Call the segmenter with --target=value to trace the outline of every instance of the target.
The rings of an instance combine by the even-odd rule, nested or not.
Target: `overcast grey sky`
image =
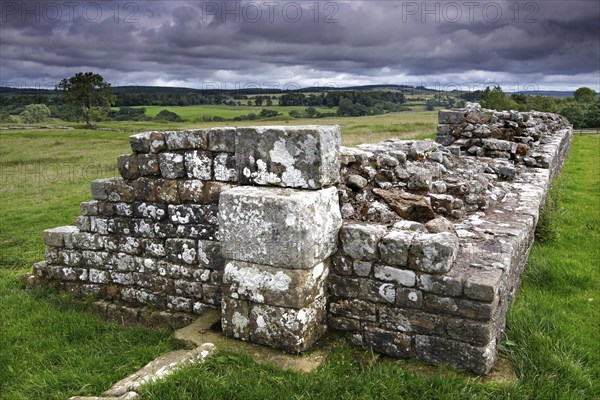
[[[230,89],[257,86],[283,88],[377,84],[410,84],[442,89],[475,89],[497,83],[507,90],[565,90],[588,86],[600,92],[600,1],[314,1],[31,1],[1,0],[0,51],[0,82],[2,86],[53,87],[56,82],[79,71],[95,71],[114,85],[151,85]]]

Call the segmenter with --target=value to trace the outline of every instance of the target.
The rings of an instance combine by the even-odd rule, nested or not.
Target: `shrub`
[[[31,104],[26,106],[25,110],[19,115],[22,122],[27,123],[37,123],[46,121],[50,117],[51,113],[50,109],[44,104]]]

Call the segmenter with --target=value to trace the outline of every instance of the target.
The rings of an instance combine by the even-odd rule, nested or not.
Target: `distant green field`
[[[161,110],[168,110],[176,113],[185,119],[190,121],[207,116],[219,116],[228,119],[232,119],[238,116],[245,115],[252,113],[259,114],[262,109],[276,110],[286,119],[291,118],[288,113],[293,110],[304,111],[305,107],[262,106],[258,107],[250,106],[205,105],[196,105],[194,106],[145,106],[146,110],[146,115],[153,117],[157,115]],[[336,108],[315,108],[322,113],[336,113]]]

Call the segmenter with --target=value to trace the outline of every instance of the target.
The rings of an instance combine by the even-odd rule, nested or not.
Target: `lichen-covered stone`
[[[197,245],[194,240],[184,239],[167,239],[165,243],[165,247],[167,254],[168,259],[175,263],[194,264],[197,262]]]
[[[278,266],[294,269],[308,269],[325,259],[337,250],[337,234],[342,221],[339,212],[337,190],[333,188],[307,192],[290,189],[238,187],[221,193],[219,205],[219,223],[222,246],[222,253],[226,259],[245,261],[263,265]]]
[[[258,304],[252,306],[250,312],[250,338],[253,342],[284,350],[292,353],[303,352],[310,348],[326,331],[325,319],[326,315],[326,307],[324,296],[305,308],[295,309]]]
[[[268,185],[295,188],[317,189],[329,186],[338,182],[340,161],[339,157],[340,131],[339,126],[272,126],[270,127],[256,127],[238,128],[236,140],[236,165],[238,169],[240,183],[247,184]]]
[[[117,163],[119,171],[122,177],[129,180],[135,179],[139,176],[139,172],[137,158],[137,154],[133,154],[129,155],[122,155],[117,158]]]
[[[386,228],[381,225],[351,223],[347,223],[340,229],[340,237],[341,243],[344,253],[355,259],[362,260],[376,260],[379,256],[379,250],[378,246],[379,242],[386,232]]]
[[[187,170],[187,177],[192,178],[203,180],[210,180],[212,177],[212,167],[213,161],[210,152],[202,151],[193,151],[185,153],[185,167]]]
[[[222,298],[221,311],[221,317],[222,331],[225,336],[247,341],[250,339],[250,304],[248,301],[244,300],[235,299],[225,296]]]
[[[394,266],[408,266],[408,259],[409,251],[415,232],[402,230],[392,230],[383,237],[379,245],[379,249],[381,254],[381,260],[386,264]]]
[[[207,149],[208,145],[208,131],[205,129],[198,129],[200,130],[170,131],[164,132],[166,146],[170,150],[202,149],[203,150]]]
[[[236,128],[211,128],[208,133],[209,145],[208,150],[215,152],[224,152],[235,153],[235,148]]]
[[[384,265],[376,265],[374,271],[374,277],[380,280],[387,281],[395,282],[400,284],[406,287],[411,287],[415,286],[416,280],[416,276],[414,271],[401,269],[390,266]]]
[[[150,132],[144,132],[130,136],[129,139],[132,150],[136,153],[156,153],[166,149],[166,146],[163,132],[152,131]]]
[[[232,182],[236,182],[238,178],[238,172],[236,168],[236,161],[234,156],[228,153],[220,153],[215,156],[213,162],[214,175],[214,179],[218,181]]]
[[[182,202],[192,202],[199,203],[203,201],[203,189],[204,185],[203,181],[196,179],[189,179],[185,180],[178,180],[178,191],[179,197]]]
[[[489,302],[493,301],[500,287],[501,279],[503,275],[503,271],[499,269],[498,270],[482,271],[472,275],[466,278],[464,288],[464,295],[472,299]]]
[[[158,155],[160,171],[162,176],[167,179],[174,179],[179,178],[185,176],[186,172],[185,164],[183,155],[178,153],[171,153],[163,152]]]
[[[157,154],[137,154],[138,171],[140,176],[155,176],[160,175],[159,159]]]
[[[456,235],[446,232],[434,234],[426,234],[422,233],[414,236],[409,252],[409,261],[408,266],[412,269],[435,274],[443,273],[449,271],[455,259],[458,252],[458,239]]]
[[[307,306],[325,293],[325,280],[328,274],[328,269],[323,262],[310,269],[298,270],[272,267],[239,261],[228,261],[225,266],[223,278],[224,295],[235,299],[248,300],[254,303],[295,308],[301,308]]]

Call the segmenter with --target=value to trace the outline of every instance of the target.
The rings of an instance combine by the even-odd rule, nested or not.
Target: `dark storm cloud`
[[[338,2],[264,1],[77,1],[5,1],[1,2],[0,53],[0,79],[3,85],[14,83],[30,86],[59,80],[81,70],[93,70],[101,73],[111,82],[123,84],[171,84],[200,87],[205,83],[277,82],[310,85],[314,82],[333,82],[339,86],[362,83],[445,82],[480,82],[494,80],[513,82],[537,82],[544,87],[576,87],[584,84],[598,88],[600,68],[600,3],[596,1],[533,1],[516,3],[512,1],[451,2],[447,1],[342,1]]]

